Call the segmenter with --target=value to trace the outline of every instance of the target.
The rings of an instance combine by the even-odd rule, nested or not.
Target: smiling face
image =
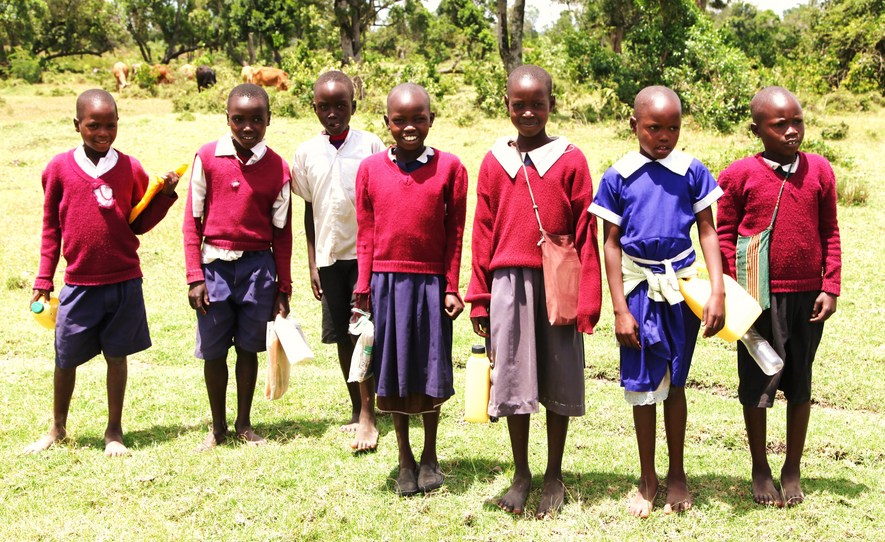
[[[109,151],[117,135],[118,118],[117,109],[112,101],[94,99],[86,101],[74,121],[75,130],[81,135],[87,156],[95,163]]]
[[[529,77],[521,77],[510,83],[505,101],[511,121],[519,133],[518,143],[521,151],[532,150],[548,142],[546,127],[550,112],[555,103],[555,99],[550,93],[544,83],[537,78]]]
[[[764,157],[782,164],[788,164],[794,161],[804,137],[804,124],[802,108],[795,97],[787,93],[773,93],[754,108],[754,121],[751,125],[752,132],[761,139],[765,149]]]
[[[404,87],[396,87],[388,97],[387,106],[387,114],[384,119],[396,144],[396,152],[397,160],[411,161],[419,157],[424,150],[424,142],[434,121],[435,115],[430,110],[429,97],[415,88]]]
[[[637,107],[630,121],[631,130],[636,134],[640,144],[640,153],[653,160],[665,159],[675,148],[679,138],[681,127],[681,106],[676,98],[663,93],[654,95]]]
[[[244,149],[249,150],[262,141],[270,121],[270,115],[267,102],[258,96],[232,96],[228,103],[227,121],[235,142]]]
[[[348,129],[351,116],[356,110],[356,103],[353,99],[352,92],[341,82],[330,80],[317,86],[314,93],[313,108],[316,115],[328,135],[338,136]]]

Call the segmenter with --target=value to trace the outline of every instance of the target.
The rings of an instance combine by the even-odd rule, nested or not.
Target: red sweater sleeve
[[[201,264],[201,251],[203,234],[202,231],[202,221],[201,217],[194,217],[192,209],[192,188],[189,184],[184,214],[183,227],[184,252],[186,276],[187,283],[191,284],[205,280]]]
[[[467,289],[466,301],[471,303],[470,317],[488,317],[491,298],[490,288],[491,272],[493,214],[488,184],[490,183],[489,168],[490,160],[494,160],[491,154],[487,154],[481,165],[477,180],[477,202],[474,217],[471,246],[471,278]]]
[[[718,183],[723,192],[717,203],[717,213],[716,220],[722,263],[723,272],[732,278],[736,278],[735,262],[738,227],[741,222],[745,205],[739,181],[741,177],[734,174],[733,167],[728,167],[719,174]]]
[[[838,296],[841,292],[841,247],[840,234],[837,219],[837,199],[835,175],[829,164],[824,161],[824,183],[820,207],[819,226],[822,253],[823,275],[822,291]]]
[[[272,250],[276,266],[278,289],[279,293],[291,294],[292,290],[291,261],[293,242],[291,212],[291,200],[288,207],[286,223],[283,228],[273,228]]]
[[[370,283],[372,270],[374,250],[374,213],[368,191],[369,176],[365,161],[358,168],[355,184],[356,188],[356,207],[358,227],[357,236],[358,279],[353,293],[362,294],[368,294],[370,290]]]
[[[601,270],[598,244],[597,223],[594,215],[590,214],[588,210],[593,195],[592,181],[586,159],[582,153],[577,153],[571,194],[570,198],[573,216],[576,217],[575,226],[575,244],[582,266],[579,288],[577,324],[578,331],[591,334],[600,317],[602,297],[601,284]]]
[[[134,233],[139,234],[143,234],[149,231],[158,224],[166,215],[171,207],[178,198],[177,193],[172,196],[167,196],[160,192],[151,201],[143,211],[130,226]],[[147,174],[139,163],[133,159],[132,162],[133,192],[132,207],[136,206],[143,196],[149,184],[149,178]]]
[[[53,291],[53,279],[60,256],[61,244],[60,207],[62,195],[62,184],[59,178],[51,173],[57,158],[47,166],[42,175],[42,184],[44,192],[44,202],[43,221],[41,241],[41,255],[38,273],[34,285],[34,289],[47,290]]]
[[[460,296],[459,291],[459,279],[463,236],[466,216],[466,198],[468,183],[467,173],[465,167],[459,163],[454,176],[450,183],[450,188],[447,192],[445,225],[446,237],[446,251],[445,255],[446,271],[446,293],[453,293]]]

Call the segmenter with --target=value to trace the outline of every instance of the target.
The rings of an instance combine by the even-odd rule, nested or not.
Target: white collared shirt
[[[327,267],[339,260],[356,259],[357,225],[355,203],[355,181],[359,165],[364,158],[384,150],[385,146],[379,137],[371,133],[351,128],[341,146],[337,148],[329,142],[329,135],[322,133],[299,145],[292,161],[292,192],[312,205],[315,231],[316,265],[320,267]]]
[[[519,152],[512,137],[502,137],[496,141],[491,150],[492,154],[510,177],[514,179],[524,164],[524,154],[528,155],[538,174],[542,178],[546,173],[566,151],[570,143],[565,137],[561,136],[544,145],[526,153]]]
[[[192,217],[199,218],[204,216],[206,189],[206,181],[205,174],[200,157],[196,154],[191,170],[191,183]],[[273,212],[272,222],[275,227],[282,228],[286,225],[291,191],[289,183],[286,183],[272,206]],[[218,259],[233,261],[242,257],[243,251],[224,250],[204,242],[201,253],[201,262],[206,264]],[[243,164],[235,149],[232,135],[224,135],[218,141],[215,151],[215,156],[233,156]],[[267,146],[264,139],[251,149],[253,154],[244,165],[251,165],[259,161],[266,154]]]
[[[421,155],[414,160],[423,163],[421,164],[426,164],[430,159],[435,154],[433,149],[429,146],[425,146],[425,148]],[[395,147],[390,147],[388,151],[388,157],[393,163],[397,163],[395,152]]]
[[[767,159],[763,155],[762,157],[765,163],[769,166],[776,171],[780,169],[785,173],[793,174],[798,168],[800,160],[800,155],[797,153],[795,160],[789,164],[781,164],[775,161]]]
[[[673,150],[667,157],[657,160],[653,160],[643,155],[637,151],[631,151],[611,166],[625,179],[629,177],[643,166],[648,163],[656,161],[675,174],[682,176],[686,174],[694,158],[690,155],[684,152],[677,150]]]
[[[74,158],[76,163],[81,169],[85,173],[94,179],[98,178],[112,169],[116,164],[119,157],[117,151],[111,147],[105,156],[101,157],[96,165],[87,156],[85,150],[84,145],[79,145],[74,151]]]

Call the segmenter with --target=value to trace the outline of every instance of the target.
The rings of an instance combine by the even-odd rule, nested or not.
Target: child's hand
[[[704,328],[703,337],[708,338],[714,336],[724,327],[725,321],[725,304],[724,293],[718,295],[712,294],[703,308],[703,322]]]
[[[188,295],[189,303],[192,309],[193,309],[204,315],[207,313],[207,308],[210,304],[207,288],[204,281],[199,281],[190,285]]]
[[[826,292],[821,292],[816,299],[813,309],[812,315],[809,321],[813,323],[822,323],[825,321],[836,312],[837,301],[837,297]]]
[[[163,194],[170,197],[175,195],[175,189],[180,179],[179,174],[174,171],[170,171],[163,177],[164,181],[162,191]]]
[[[618,343],[622,346],[634,349],[641,349],[641,345],[639,339],[639,328],[638,324],[633,316],[630,312],[615,313],[615,332]]]
[[[289,295],[282,292],[278,292],[275,300],[273,313],[272,317],[275,318],[276,315],[281,315],[284,319],[288,316],[290,311],[289,300]]]
[[[354,306],[359,309],[367,313],[371,313],[371,304],[370,295],[366,293],[367,294],[354,294]]]
[[[42,298],[45,302],[49,302],[50,298],[50,291],[41,289],[34,289],[32,297],[29,303],[29,305],[40,300]]]
[[[453,293],[447,293],[444,300],[445,306],[445,312],[450,319],[454,320],[464,311],[464,304],[459,297],[459,296]]]
[[[489,317],[471,317],[471,321],[473,326],[473,330],[476,335],[486,338],[489,337],[489,330],[490,324]]]
[[[317,267],[311,265],[310,271],[310,275],[312,291],[315,299],[320,300],[322,299],[323,293],[322,287]]]

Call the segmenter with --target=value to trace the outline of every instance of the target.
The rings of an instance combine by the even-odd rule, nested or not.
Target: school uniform
[[[719,182],[725,193],[718,206],[717,224],[724,271],[734,278],[737,235],[755,235],[769,226],[780,189],[784,188],[770,241],[770,262],[771,308],[763,312],[754,326],[784,360],[784,369],[769,377],[760,370],[742,345],[738,344],[739,399],[744,406],[771,407],[778,388],[789,401],[800,403],[810,400],[812,365],[823,331],[823,324],[809,322],[816,298],[822,291],[838,297],[841,289],[841,247],[837,216],[835,176],[828,161],[819,155],[799,152],[795,161],[784,170],[780,164],[765,159],[762,153],[736,161],[720,173]]]
[[[692,274],[696,257],[689,232],[696,221],[696,214],[708,208],[723,194],[705,166],[688,154],[674,150],[665,159],[653,161],[636,151],[627,154],[606,171],[589,211],[619,227],[626,300],[631,313],[638,323],[641,349],[620,347],[620,379],[628,402],[634,405],[653,404],[667,399],[670,384],[683,388],[688,374],[700,323],[687,306],[678,290],[678,278]]]
[[[577,416],[584,414],[583,342],[579,332],[591,333],[599,317],[601,302],[601,279],[595,219],[585,211],[592,198],[592,184],[586,157],[563,136],[521,156],[510,137],[498,140],[482,161],[477,183],[477,200],[472,241],[472,272],[466,300],[471,303],[471,317],[488,317],[490,321],[490,356],[494,361],[489,414],[496,417],[539,412],[539,404],[560,415]],[[556,234],[574,234],[576,249],[582,263],[579,291],[577,326],[551,326],[548,321],[539,241],[540,235],[525,175],[528,177],[544,230]]]
[[[132,225],[128,220],[131,210],[141,200],[150,181],[139,161],[112,148],[94,165],[87,156],[82,145],[75,149],[55,156],[43,171],[42,182],[45,196],[40,265],[34,288],[53,291],[53,277],[62,254],[67,262],[56,321],[56,365],[66,368],[79,366],[101,352],[113,357],[121,357],[145,350],[151,345],[143,299],[137,234],[146,233],[162,220],[178,196],[157,195]]]
[[[235,345],[249,352],[265,351],[266,322],[270,319],[277,292],[291,294],[291,255],[292,249],[290,172],[287,163],[262,141],[250,150],[254,153],[244,164],[238,156],[230,134],[201,147],[194,160],[183,226],[187,284],[204,281],[211,301],[206,314],[197,314],[198,325],[196,355],[199,359],[216,359],[225,355],[230,346]]]
[[[427,147],[418,159],[409,163],[397,162],[393,149],[372,155],[360,164],[356,179],[358,232],[357,239],[359,277],[354,291],[358,294],[370,294],[375,327],[373,362],[379,409],[410,414],[432,411],[454,393],[451,353],[452,347],[452,321],[445,313],[444,299],[447,294],[458,295],[458,282],[466,207],[467,171],[456,156]]]
[[[352,307],[353,291],[357,278],[356,240],[357,230],[355,195],[355,177],[362,159],[386,149],[383,143],[375,134],[350,128],[342,140],[336,141],[324,132],[299,145],[292,162],[292,191],[312,205],[315,236],[316,262],[323,288],[322,309],[322,342],[335,343],[349,338],[347,329]]]

